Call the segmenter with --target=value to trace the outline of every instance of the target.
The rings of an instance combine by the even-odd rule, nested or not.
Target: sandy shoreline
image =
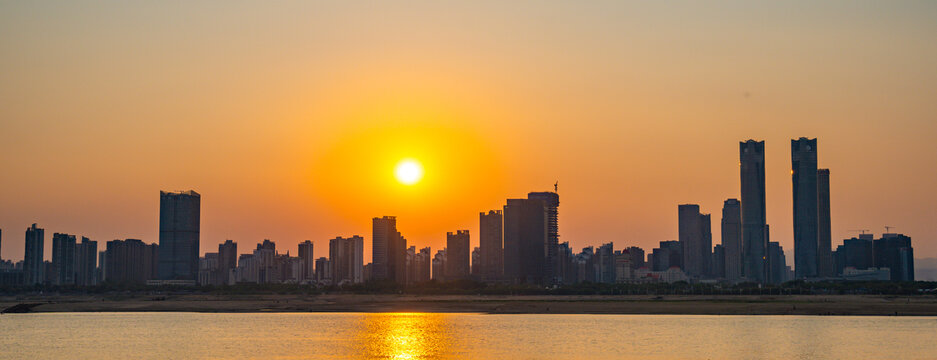
[[[516,314],[688,314],[711,315],[874,315],[937,316],[937,297],[929,296],[817,295],[769,296],[740,296],[672,295],[668,296],[638,295],[606,296],[475,296],[453,295],[329,295],[179,295],[159,296],[143,295],[118,298],[99,296],[0,297],[0,310],[19,304],[39,304],[31,307],[30,312],[412,312]]]

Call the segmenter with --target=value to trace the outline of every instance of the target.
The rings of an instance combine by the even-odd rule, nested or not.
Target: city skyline
[[[821,249],[818,245],[832,246],[829,241],[830,199],[829,169],[817,169],[817,139],[791,139],[791,172],[794,204],[795,232],[806,223],[813,222],[806,232],[812,239],[794,241],[793,264],[788,263],[780,242],[770,240],[769,224],[757,223],[764,215],[764,171],[765,141],[739,141],[739,150],[742,203],[733,198],[725,199],[722,210],[720,243],[713,243],[711,214],[701,212],[699,204],[678,204],[678,240],[659,243],[679,243],[679,266],[690,279],[720,277],[732,281],[742,278],[781,283],[785,267],[794,269],[793,278],[829,277],[843,271],[833,272],[834,251]],[[504,278],[510,281],[554,283],[561,282],[566,274],[559,260],[558,208],[559,198],[557,192],[530,192],[527,199],[507,199],[504,211],[507,227],[492,246],[501,247],[500,238],[504,237],[503,253],[499,257],[511,257],[513,261],[503,263]],[[160,260],[158,274],[161,280],[199,281],[199,260],[204,253],[206,257],[218,257],[232,240],[227,238],[216,253],[190,251],[198,247],[201,210],[201,195],[193,190],[172,192],[160,190],[160,235]],[[372,218],[371,259],[364,260],[364,239],[355,234],[359,253],[358,268],[379,259],[369,271],[378,279],[393,279],[400,283],[410,283],[409,257],[414,256],[415,246],[407,247],[407,241],[397,229],[396,215]],[[483,279],[482,273],[491,273],[487,265],[476,267],[482,256],[484,240],[470,241],[469,230],[457,230],[458,247],[448,252],[459,261],[446,261],[446,279],[468,278]],[[82,252],[82,247],[76,248],[76,235],[55,232],[52,241],[52,271],[62,272],[61,266],[78,270],[75,251]],[[306,240],[297,244],[303,268],[301,278],[311,279],[315,263],[313,240]],[[76,283],[77,272],[47,275],[55,283]],[[351,250],[343,250],[342,277],[350,271]],[[490,222],[481,211],[477,234],[486,234]],[[26,230],[25,247],[35,243],[36,223]],[[536,261],[525,255],[536,251],[538,246],[544,246],[544,258]],[[329,241],[329,254],[337,252],[335,242],[346,243],[340,236]],[[448,232],[442,251],[452,246],[456,233]],[[804,254],[796,247],[806,240],[810,246],[810,253]],[[531,232],[531,221],[543,226],[544,230]],[[805,200],[814,208],[803,215]],[[487,217],[497,214],[500,228],[501,212],[492,210]],[[329,273],[338,274],[333,261]],[[783,265],[768,265],[780,258]],[[762,240],[765,246],[761,250],[755,245]],[[625,249],[642,247],[627,243]],[[843,239],[843,246],[856,236]],[[231,256],[237,257],[235,242]],[[91,239],[83,236],[81,246]],[[537,245],[539,237],[543,236],[543,245]],[[861,235],[866,236],[869,230],[861,229]],[[813,189],[806,196],[803,189]],[[68,240],[71,246],[59,245]],[[558,183],[554,183],[554,191],[558,191]],[[39,228],[40,241],[44,229]],[[263,244],[273,244],[265,238]],[[31,256],[27,250],[24,260]],[[565,242],[566,249],[574,248]],[[361,279],[359,274],[350,279]],[[805,181],[803,173],[810,174]],[[95,249],[97,242],[91,241]]]
[[[851,229],[881,230],[886,224],[917,237],[920,256],[935,257],[937,174],[928,155],[937,153],[935,109],[929,94],[937,92],[934,4],[758,4],[740,8],[724,4],[597,4],[588,8],[559,3],[539,4],[519,13],[511,4],[479,3],[451,13],[446,6],[338,5],[325,12],[308,3],[263,10],[259,4],[239,4],[219,13],[212,6],[184,5],[187,21],[167,21],[175,12],[152,13],[138,4],[125,4],[100,13],[65,4],[55,13],[35,3],[10,3],[0,13],[5,53],[0,62],[5,81],[0,84],[0,181],[0,224],[7,238],[32,223],[102,241],[117,238],[157,239],[151,191],[194,189],[205,194],[202,254],[228,238],[244,241],[268,238],[292,245],[307,239],[317,240],[316,253],[324,253],[323,241],[344,233],[367,233],[370,217],[390,213],[407,220],[400,229],[413,242],[440,247],[447,231],[474,225],[474,212],[499,208],[501,199],[550,189],[557,180],[564,195],[563,237],[577,247],[615,235],[610,229],[624,229],[631,238],[617,239],[647,248],[678,236],[671,204],[692,203],[715,215],[726,198],[739,198],[735,141],[751,138],[767,141],[766,163],[767,224],[785,249],[793,249],[789,140],[805,136],[823,139],[819,168],[831,168],[832,240],[852,237]],[[393,180],[392,166],[407,156],[424,162],[423,183],[404,188]],[[2,257],[19,258],[22,244],[6,241]],[[490,27],[451,25],[483,23]]]

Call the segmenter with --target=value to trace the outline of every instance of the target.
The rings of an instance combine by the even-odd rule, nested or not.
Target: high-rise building
[[[794,269],[796,278],[808,278],[817,276],[818,222],[817,143],[816,139],[802,138],[791,141],[792,175],[793,193],[794,254]]]
[[[52,278],[52,283],[59,286],[66,285],[74,285],[75,281],[76,261],[75,257],[76,243],[76,236],[62,233],[53,233],[52,262],[52,267],[54,271]]]
[[[873,265],[879,269],[884,268],[890,269],[890,280],[895,281],[914,281],[913,249],[911,245],[911,238],[902,234],[888,233],[884,233],[881,239],[874,240],[873,245]]]
[[[480,276],[482,281],[491,281],[500,279],[503,275],[503,222],[501,210],[493,210],[486,213],[480,213],[479,245],[480,249]]]
[[[703,274],[702,265],[702,236],[701,231],[702,227],[700,223],[701,218],[699,208],[697,204],[684,204],[678,206],[678,221],[679,227],[678,238],[681,244],[683,251],[683,267],[684,271],[688,276],[695,277],[699,277]]]
[[[325,257],[321,257],[315,260],[315,278],[316,282],[324,284],[331,282],[331,267],[329,263],[329,259]]]
[[[700,214],[699,206],[695,204],[678,205],[679,227],[679,240],[682,244],[683,254],[683,264],[684,270],[688,276],[697,278],[709,276],[710,271],[710,266],[712,247],[711,222],[710,214]]]
[[[199,263],[200,206],[200,195],[193,190],[181,192],[160,191],[159,254],[158,275],[161,280],[197,280]]]
[[[372,218],[372,225],[373,234],[372,239],[372,277],[376,280],[388,280],[395,281],[402,284],[406,282],[406,239],[397,231],[396,224],[396,218],[392,216],[385,216],[381,218]]]
[[[595,251],[595,260],[594,264],[595,268],[595,281],[603,283],[615,283],[617,279],[616,272],[616,266],[614,250],[612,241],[599,247]]]
[[[544,250],[545,256],[543,267],[544,281],[551,284],[556,284],[560,282],[561,277],[557,270],[559,266],[557,257],[558,237],[558,215],[559,197],[556,192],[532,192],[528,194],[528,199],[535,200],[542,200],[544,204],[546,212],[546,224],[547,230],[545,248]]]
[[[432,260],[431,253],[431,249],[428,247],[421,249],[418,253],[415,246],[412,246],[407,249],[407,283],[410,284],[418,283],[428,281],[431,279],[431,266]]]
[[[525,283],[542,284],[546,278],[545,265],[548,254],[548,210],[544,201],[535,199],[508,199],[503,211],[504,221],[504,278],[513,283]]]
[[[98,250],[97,252],[97,241],[93,241],[86,237],[82,237],[81,243],[76,244],[76,276],[75,280],[77,285],[82,286],[92,286],[98,284],[96,273]]]
[[[757,282],[765,282],[767,271],[766,263],[768,243],[767,238],[765,195],[765,141],[748,140],[740,143],[740,169],[741,201],[740,205],[742,225],[742,263],[743,275],[747,280]]]
[[[155,244],[146,244],[142,241],[137,239],[107,241],[104,262],[104,281],[119,284],[141,284],[157,277],[159,260],[159,246]],[[198,275],[196,271],[196,280]]]
[[[775,284],[779,284],[787,281],[786,258],[783,249],[778,242],[769,242],[768,258],[769,272],[769,282]]]
[[[447,280],[445,272],[447,265],[447,251],[445,248],[437,251],[432,260],[432,279],[438,281],[445,281]]]
[[[224,284],[228,284],[232,283],[231,274],[237,267],[238,254],[237,243],[232,240],[227,240],[218,246],[219,262],[219,266],[220,278]]]
[[[726,277],[725,272],[725,247],[721,244],[719,244],[714,247],[711,261],[712,271],[711,275],[716,278],[724,279]]]
[[[725,199],[722,212],[721,231],[721,243],[723,247],[724,255],[724,278],[731,282],[736,282],[740,280],[742,276],[742,251],[741,230],[742,226],[741,221],[741,211],[740,202],[736,199]]]
[[[337,237],[329,241],[331,274],[332,284],[339,285],[345,283],[360,283],[364,281],[363,266],[363,237],[355,235],[349,238]]]
[[[645,251],[639,247],[632,246],[625,249],[630,257],[629,263],[632,269],[637,269],[645,266]]]
[[[302,267],[301,278],[303,280],[312,280],[314,276],[314,269],[315,263],[313,241],[307,240],[298,245],[298,255],[302,263],[303,269]]]
[[[471,277],[476,280],[480,278],[481,262],[481,254],[480,247],[476,247],[472,250],[471,257]]]
[[[829,277],[833,276],[832,260],[831,225],[829,169],[819,169],[817,173],[818,218],[818,239],[817,262],[817,276],[822,277]]]
[[[447,232],[447,261],[445,271],[447,280],[465,279],[469,278],[470,272],[470,236],[468,230],[458,230],[455,233],[451,232]]]
[[[700,252],[702,268],[702,276],[707,277],[711,276],[713,271],[712,258],[712,241],[711,218],[711,214],[700,214],[701,238],[701,247]]]
[[[562,283],[565,284],[572,284],[576,282],[575,268],[574,264],[575,258],[570,247],[568,242],[563,242],[558,245],[558,262],[560,266],[559,273],[563,276]]]
[[[683,263],[684,256],[681,242],[672,240],[670,241],[661,241],[658,248],[654,248],[652,251],[652,263],[650,267],[652,271],[666,271],[672,267],[683,268]]]
[[[842,245],[839,245],[833,255],[834,261],[834,273],[837,275],[842,275],[845,268],[850,267],[859,270],[868,269],[875,266],[874,260],[873,241],[873,234],[860,234],[858,238],[845,239]]]
[[[44,229],[40,228],[34,223],[26,231],[25,238],[24,261],[23,268],[25,285],[43,284],[45,280],[44,250]]]

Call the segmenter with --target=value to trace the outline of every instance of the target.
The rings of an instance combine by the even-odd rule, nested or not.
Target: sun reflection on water
[[[384,313],[380,314],[368,314],[364,316],[355,342],[360,348],[362,357],[369,358],[398,359],[415,359],[436,358],[441,356],[452,357],[450,352],[452,339],[446,320],[447,315],[443,314],[411,313]]]

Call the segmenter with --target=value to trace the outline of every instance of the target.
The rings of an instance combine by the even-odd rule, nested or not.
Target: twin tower
[[[791,141],[791,152],[793,200],[795,279],[832,276],[829,169],[817,169],[817,139],[800,138]],[[771,278],[767,264],[769,235],[766,221],[765,192],[765,141],[748,140],[740,143],[740,169],[741,191],[740,214],[741,226],[741,253],[738,271],[742,277],[752,281],[763,282]],[[727,275],[735,270],[727,257],[726,269]],[[727,248],[727,255],[732,251]]]

